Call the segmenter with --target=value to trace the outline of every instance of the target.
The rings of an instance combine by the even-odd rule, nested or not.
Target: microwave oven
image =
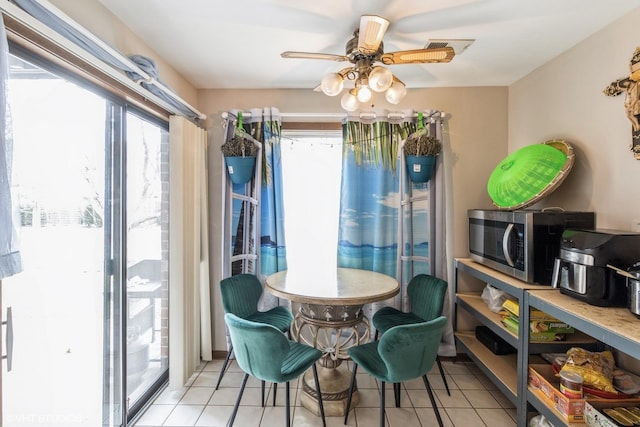
[[[559,253],[562,235],[565,228],[593,230],[595,226],[595,212],[573,212],[557,210],[523,210],[509,211],[473,209],[468,211],[469,241],[469,256],[475,261],[526,282],[547,285],[551,284],[555,259]]]

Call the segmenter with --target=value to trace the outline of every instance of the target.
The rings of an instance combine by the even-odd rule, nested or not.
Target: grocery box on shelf
[[[542,311],[530,307],[530,321],[543,321],[560,322],[558,319]],[[503,304],[503,308],[515,316],[519,318],[519,305],[518,301],[507,299]]]
[[[584,409],[584,419],[587,427],[618,427],[622,424],[617,423],[610,417],[605,414],[604,410],[622,407],[625,408],[638,407],[639,403],[636,399],[629,400],[603,401],[604,400],[596,401],[586,401]]]
[[[530,335],[530,341],[538,342],[559,341],[564,340],[567,334],[571,334],[575,332],[574,328],[570,325],[555,318],[542,311],[534,309],[530,309],[530,323],[529,327]],[[508,315],[503,316],[503,324],[512,332],[518,334],[519,316],[519,301],[507,300],[503,303],[503,308]]]
[[[559,379],[556,377],[551,365],[539,364],[531,364],[529,367],[529,385],[536,395],[549,406],[554,408],[570,423],[580,423],[585,422],[585,402],[611,404],[615,406],[626,405],[636,405],[640,404],[640,398],[626,399],[603,399],[601,398],[571,399],[560,392]]]
[[[570,332],[562,332],[568,329],[557,329],[549,330],[542,332],[530,332],[530,341],[535,342],[565,341],[567,333],[573,333],[573,329],[571,327]],[[519,331],[518,330],[519,324],[518,320],[511,317],[502,318],[502,322],[508,330],[517,335]]]

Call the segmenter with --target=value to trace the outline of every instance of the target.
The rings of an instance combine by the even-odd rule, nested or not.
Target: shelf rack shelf
[[[550,292],[529,291],[525,296],[525,306],[541,310],[573,326],[589,336],[602,343],[625,353],[640,360],[640,320],[626,308],[599,307],[591,305],[554,290]],[[575,424],[567,423],[554,408],[549,408],[544,402],[540,400],[534,391],[527,389],[527,402],[534,408],[541,413],[555,426],[579,426],[582,424]]]
[[[526,426],[528,412],[531,407],[544,415],[556,426],[579,426],[584,424],[568,424],[555,409],[547,406],[528,386],[528,363],[539,363],[537,354],[545,352],[563,352],[574,345],[595,350],[601,348],[601,341],[636,357],[640,354],[640,330],[638,320],[627,310],[594,307],[562,294],[549,286],[530,284],[511,277],[466,258],[454,260],[455,314],[454,318],[456,343],[479,367],[484,373],[517,408],[517,426]],[[578,329],[564,341],[542,343],[529,341],[529,311],[529,307],[535,307]],[[516,300],[520,303],[520,321],[517,335],[506,329],[502,324],[500,315],[492,312],[481,298],[481,291],[488,284],[503,291]],[[509,355],[495,355],[475,337],[475,331],[458,328],[458,317],[463,312],[467,313],[478,323],[486,326],[516,349],[516,353]],[[463,280],[463,274],[476,280]],[[635,330],[629,326],[634,322]]]

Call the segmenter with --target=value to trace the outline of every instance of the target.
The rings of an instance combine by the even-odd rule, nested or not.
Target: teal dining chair
[[[283,333],[288,333],[293,320],[293,316],[288,308],[279,306],[270,309],[266,311],[258,311],[258,304],[263,292],[263,288],[257,276],[245,273],[229,277],[220,281],[220,287],[222,303],[225,313],[231,313],[239,317],[250,321],[262,323],[273,326]],[[217,391],[228,366],[231,355],[233,351],[233,343],[231,343],[221,370],[219,376],[215,389]],[[264,381],[262,387],[262,404],[264,407]],[[275,404],[275,388],[274,390],[274,406]]]
[[[313,347],[290,340],[277,327],[244,319],[227,312],[225,319],[235,351],[237,363],[245,373],[241,387],[231,416],[229,426],[233,426],[246,383],[250,375],[260,380],[276,383],[286,382],[285,407],[285,426],[290,427],[290,381],[296,379],[311,367],[313,371],[319,408],[324,427],[326,426],[321,390],[318,378],[316,363],[322,355],[321,351]]]
[[[379,340],[350,348],[347,352],[354,364],[349,390],[344,424],[347,424],[350,407],[356,379],[356,373],[359,366],[370,375],[380,381],[380,426],[385,427],[385,383],[393,383],[397,408],[399,404],[400,383],[422,377],[439,425],[443,427],[442,420],[427,375],[435,362],[439,345],[447,317],[441,316],[432,320],[420,323],[407,324],[393,327],[386,331]]]
[[[448,287],[447,282],[431,275],[423,274],[418,274],[412,278],[407,287],[407,292],[409,304],[411,308],[411,312],[404,312],[391,307],[384,307],[377,311],[372,317],[372,324],[376,330],[375,335],[375,339],[392,327],[405,324],[419,323],[437,318],[442,315],[446,292]],[[451,395],[446,377],[439,357],[437,357],[436,362],[448,395]]]

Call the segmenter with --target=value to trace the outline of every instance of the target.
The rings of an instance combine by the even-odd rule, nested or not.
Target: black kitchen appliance
[[[562,234],[565,229],[595,229],[595,212],[573,212],[554,209],[508,211],[473,209],[468,211],[469,237],[469,255],[475,261],[526,282],[550,286],[554,264],[554,260],[558,254]]]
[[[607,307],[629,307],[628,294],[625,277],[617,273],[610,265],[623,269],[627,269],[640,259],[640,233],[624,231],[599,229],[595,230],[582,230],[566,229],[563,233],[560,245],[560,252],[555,261],[552,279],[552,285],[558,288],[563,293],[593,305]]]

